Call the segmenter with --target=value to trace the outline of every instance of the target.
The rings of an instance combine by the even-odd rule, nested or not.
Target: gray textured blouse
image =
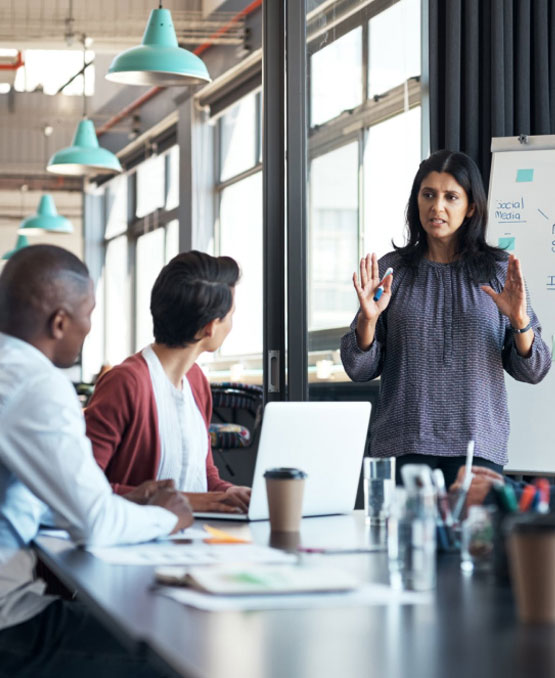
[[[405,266],[395,251],[379,259],[380,276],[389,265],[394,269],[392,297],[387,308],[378,319],[375,340],[366,352],[358,347],[355,332],[357,317],[353,320],[350,330],[341,340],[341,358],[347,374],[353,381],[368,381],[381,375],[380,396],[371,427],[371,456],[398,456],[409,453],[449,456],[465,455],[468,440],[476,440],[475,455],[501,465],[506,465],[509,418],[503,370],[519,381],[537,384],[547,373],[551,364],[550,351],[541,338],[541,328],[528,298],[528,311],[535,334],[530,356],[523,358],[516,350],[508,318],[500,313],[492,299],[472,279],[466,266],[460,262],[442,264],[423,259],[416,269]],[[488,284],[498,293],[502,290],[507,272],[507,260],[496,263],[496,275]]]

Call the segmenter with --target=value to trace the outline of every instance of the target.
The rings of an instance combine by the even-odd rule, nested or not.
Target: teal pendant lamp
[[[73,233],[73,227],[70,221],[66,218],[58,214],[53,199],[51,195],[46,194],[41,197],[36,215],[27,218],[22,221],[17,233],[28,235],[26,234],[57,233]]]
[[[179,47],[170,11],[162,8],[160,2],[160,7],[151,11],[141,45],[127,50],[118,55],[112,63],[106,76],[107,79],[121,84],[158,86],[162,87],[192,85],[207,83],[211,80],[203,61],[191,52]]]
[[[56,152],[50,159],[46,169],[55,174],[78,176],[105,174],[114,174],[122,172],[122,167],[117,157],[109,151],[99,146],[94,124],[87,116],[87,99],[85,90],[86,48],[86,37],[83,35],[83,118],[79,123],[71,145]]]
[[[114,174],[122,171],[121,165],[117,157],[109,151],[99,146],[93,122],[85,117],[79,123],[71,146],[61,149],[52,156],[47,166],[47,171],[58,174],[78,176],[102,174]]]
[[[15,247],[4,254],[2,257],[3,260],[7,260],[14,254],[18,251],[28,246],[29,244],[27,237],[24,235],[18,235]]]

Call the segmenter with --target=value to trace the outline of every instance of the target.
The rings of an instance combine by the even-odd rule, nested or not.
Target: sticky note
[[[534,169],[518,169],[517,171],[516,182],[533,182]]]
[[[507,251],[514,251],[515,247],[515,237],[499,237],[498,242],[498,246],[503,249]]]

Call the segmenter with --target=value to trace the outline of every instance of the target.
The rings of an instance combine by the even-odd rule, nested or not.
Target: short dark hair
[[[72,304],[75,298],[81,298],[89,292],[90,279],[87,267],[78,257],[63,248],[51,245],[32,245],[19,250],[10,257],[0,276],[0,330],[17,337],[27,340],[38,335],[45,329],[52,312]]]
[[[224,318],[231,309],[233,301],[233,289],[239,278],[240,273],[238,264],[233,258],[225,256],[215,257],[208,254],[193,250],[176,256],[162,269],[155,282],[152,290],[150,308],[153,320],[153,332],[156,343],[172,347],[183,347],[198,341],[196,334],[212,320]]]
[[[427,237],[420,221],[418,205],[418,196],[422,182],[430,172],[449,173],[465,191],[470,205],[474,204],[474,213],[466,218],[457,233],[456,254],[468,265],[474,278],[481,280],[489,279],[493,275],[495,262],[507,258],[506,253],[501,249],[488,245],[486,241],[487,217],[487,199],[480,171],[474,161],[465,153],[446,150],[438,150],[421,162],[414,179],[406,210],[407,242],[404,246],[394,246],[408,264],[415,265],[423,258],[427,248]]]

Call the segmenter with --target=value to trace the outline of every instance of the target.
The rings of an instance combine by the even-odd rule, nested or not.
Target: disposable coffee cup
[[[555,624],[555,514],[531,514],[515,521],[508,537],[510,568],[519,617],[522,622]]]
[[[300,469],[292,468],[276,468],[266,470],[265,475],[271,531],[276,532],[299,532],[302,514],[303,497],[306,473]]]

